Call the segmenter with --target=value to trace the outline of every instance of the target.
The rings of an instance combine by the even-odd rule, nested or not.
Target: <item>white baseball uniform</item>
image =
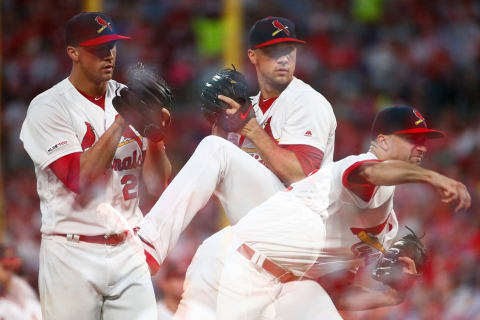
[[[138,226],[143,217],[138,205],[139,200],[137,196],[138,181],[145,155],[146,141],[129,127],[123,134],[115,153],[111,169],[104,174],[105,184],[97,187],[93,186],[88,198],[73,192],[63,184],[49,167],[51,163],[69,154],[86,150],[100,138],[113,122],[117,113],[111,103],[115,90],[122,85],[112,80],[107,83],[104,110],[83,96],[71,83],[68,78],[32,99],[20,136],[26,150],[34,163],[42,216],[42,237],[39,282],[42,311],[45,319],[116,319],[120,318],[137,319],[156,319],[156,304],[149,273],[142,250],[132,244],[132,239],[117,245],[108,245],[78,241],[78,236],[92,236],[118,234]]]
[[[152,209],[145,217],[140,230],[140,235],[154,246],[162,261],[177,242],[179,236],[195,215],[206,203],[213,193],[217,196],[221,203],[231,224],[237,223],[248,211],[261,203],[276,192],[285,188],[282,182],[267,168],[258,161],[262,161],[253,144],[246,139],[242,143],[242,150],[227,140],[212,135],[203,139],[192,156],[166,189]],[[252,99],[257,120],[279,145],[302,144],[318,148],[324,153],[322,165],[332,161],[336,124],[336,120],[331,106],[323,96],[301,80],[294,78],[287,87],[264,114],[258,105],[259,94]]]
[[[362,231],[384,246],[389,247],[398,230],[398,225],[393,208],[393,196],[395,187],[384,186],[372,188],[370,194],[362,198],[352,191],[357,186],[347,181],[348,174],[362,162],[376,160],[372,152],[349,157],[322,167],[318,172],[295,184],[287,191],[280,191],[259,206],[253,209],[235,225],[222,230],[204,242],[196,253],[203,254],[204,260],[197,260],[187,271],[185,290],[179,309],[177,319],[194,319],[192,310],[202,307],[215,311],[216,319],[313,319],[319,318],[341,319],[325,291],[319,286],[310,281],[306,283],[295,281],[284,284],[262,267],[263,262],[267,259],[296,276],[316,279],[340,270],[350,269],[354,270],[375,251],[356,236]],[[237,250],[243,244],[248,245],[255,252],[249,260]],[[296,296],[294,292],[300,292],[303,296]],[[283,310],[291,310],[289,316]]]

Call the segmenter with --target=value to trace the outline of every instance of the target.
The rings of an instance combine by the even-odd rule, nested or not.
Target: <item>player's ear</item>
[[[69,56],[72,61],[77,62],[79,59],[79,54],[77,48],[76,48],[72,46],[67,46],[66,51],[68,56]]]
[[[247,53],[249,58],[249,59],[252,64],[256,65],[257,58],[256,56],[256,52],[254,50],[250,49],[249,48]]]
[[[376,139],[377,145],[380,148],[384,151],[388,151],[389,149],[389,137],[385,135],[381,134],[379,134]]]

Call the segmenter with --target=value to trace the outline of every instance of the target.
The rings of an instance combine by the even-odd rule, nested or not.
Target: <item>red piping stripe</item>
[[[131,39],[130,37],[114,34],[109,34],[111,35],[106,35],[102,36],[92,39],[79,43],[79,46],[93,46],[116,40],[127,39]]]
[[[368,186],[372,185],[370,183],[362,184],[353,183],[349,181],[348,182],[348,177],[351,172],[352,172],[363,163],[372,162],[382,162],[382,160],[374,159],[367,159],[369,160],[365,160],[359,161],[353,164],[345,170],[343,175],[342,178],[342,184],[343,184],[345,188],[350,189],[353,185],[358,186]]]
[[[406,134],[413,133],[411,134],[426,133],[434,133],[443,137],[445,137],[445,135],[443,132],[436,130],[425,128],[411,128],[413,129],[402,130],[393,132],[393,133],[398,134]]]
[[[366,231],[365,232],[373,235],[377,235],[381,233],[385,227],[390,217],[390,214],[389,214],[384,222],[379,225],[373,227],[367,228],[356,228],[354,227],[350,228],[351,232],[356,235],[360,232],[362,231]]]
[[[145,240],[139,235],[138,236],[143,243],[155,250],[155,247],[149,242]]]
[[[284,42],[294,42],[304,44],[306,44],[306,41],[301,40],[293,38],[279,38],[271,40],[270,40],[260,44],[256,45],[253,49],[255,49],[271,45]]]

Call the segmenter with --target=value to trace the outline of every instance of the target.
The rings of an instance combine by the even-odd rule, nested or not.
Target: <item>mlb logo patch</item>
[[[63,141],[61,142],[60,142],[51,147],[47,150],[48,154],[49,154],[61,148],[62,147],[67,145],[68,143],[67,141]]]

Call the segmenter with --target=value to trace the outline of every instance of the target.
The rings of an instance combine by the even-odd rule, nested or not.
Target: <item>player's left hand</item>
[[[226,114],[228,115],[232,115],[234,114],[240,109],[241,105],[234,100],[226,96],[220,94],[219,96],[218,94],[218,99],[222,100],[224,102],[229,106],[225,111]]]
[[[129,69],[127,76],[127,83],[128,87],[117,90],[116,95],[112,100],[112,104],[120,115],[142,135],[155,142],[161,141],[164,137],[165,129],[170,125],[171,119],[169,110],[173,105],[173,96],[171,90],[164,80],[160,77],[144,67],[143,64],[140,63]]]
[[[260,127],[257,122],[255,117],[251,116],[243,125],[237,132],[238,133],[246,137],[248,137],[255,131]],[[226,111],[225,111],[227,115],[232,116],[238,112],[241,106],[241,105],[234,100],[226,96],[220,95],[219,94],[218,98],[223,101],[230,106]],[[252,109],[252,113],[253,115],[253,111]]]
[[[423,244],[413,231],[409,230],[412,232],[394,243],[390,249],[379,259],[372,274],[373,278],[396,290],[406,290],[410,288],[420,276],[423,267],[426,261],[426,250]]]
[[[211,123],[215,123],[226,132],[238,132],[249,120],[255,116],[248,93],[248,87],[247,82],[243,74],[236,70],[235,68],[231,69],[227,68],[222,70],[213,76],[211,80],[207,82],[202,90],[201,97],[202,106],[201,107],[202,112]]]
[[[452,203],[457,204],[455,210],[456,211],[464,210],[469,208],[471,204],[471,197],[465,185],[462,183],[438,173],[434,173],[432,176],[432,180],[431,183],[440,195],[443,203]]]

